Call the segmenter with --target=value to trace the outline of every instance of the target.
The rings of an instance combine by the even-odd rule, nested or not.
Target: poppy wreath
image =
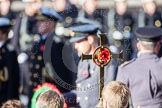
[[[100,48],[96,49],[96,50],[94,54],[94,59],[96,60],[94,60],[96,64],[100,66],[101,65],[105,65],[110,61],[111,57],[110,51],[106,48]]]

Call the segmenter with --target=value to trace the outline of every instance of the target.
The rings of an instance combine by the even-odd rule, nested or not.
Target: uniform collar
[[[153,52],[139,52],[138,54],[138,58],[151,58],[149,57],[153,58],[151,57],[157,57],[157,55]]]
[[[41,35],[41,39],[43,40],[47,40],[45,39],[47,38],[49,34],[43,34],[45,35]]]

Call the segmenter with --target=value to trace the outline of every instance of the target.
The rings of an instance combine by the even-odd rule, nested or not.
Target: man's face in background
[[[9,0],[3,0],[5,1],[0,1],[0,14],[5,15],[7,15],[10,9],[10,6],[11,4]]]
[[[149,3],[144,3],[143,6],[145,13],[146,13],[151,16],[155,13],[156,9],[156,3],[154,2],[147,2]]]
[[[42,34],[46,34],[52,31],[55,27],[55,21],[53,20],[49,20],[51,19],[47,20],[49,19],[45,20],[38,20],[37,23],[37,31],[38,33],[44,35]]]
[[[84,54],[88,54],[91,48],[91,45],[89,43],[87,38],[85,38],[83,39],[78,41],[74,43],[74,47],[77,51],[79,56],[83,55],[81,54],[83,53]]]
[[[123,15],[127,10],[127,3],[124,1],[119,1],[121,2],[116,2],[115,5],[116,12],[120,15]]]
[[[29,16],[33,16],[36,12],[37,14],[37,12],[42,5],[42,1],[40,0],[36,0],[38,1],[30,2],[25,3],[25,13]]]
[[[66,7],[66,0],[52,0],[52,4],[55,11],[60,12],[64,11]]]

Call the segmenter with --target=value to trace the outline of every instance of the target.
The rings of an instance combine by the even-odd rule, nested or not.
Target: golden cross
[[[82,60],[89,59],[93,59],[94,63],[100,67],[100,72],[99,83],[100,81],[99,86],[99,94],[100,98],[99,99],[100,101],[98,105],[97,104],[96,108],[104,108],[100,105],[99,104],[101,104],[102,98],[101,93],[104,86],[104,66],[105,66],[110,62],[112,58],[118,58],[122,59],[123,57],[123,52],[121,52],[118,54],[114,54],[110,51],[108,47],[104,46],[104,42],[105,38],[104,40],[105,35],[106,34],[102,33],[100,35],[99,33],[100,39],[100,46],[96,48],[92,55],[86,55],[82,54]],[[102,82],[101,80],[102,78]]]

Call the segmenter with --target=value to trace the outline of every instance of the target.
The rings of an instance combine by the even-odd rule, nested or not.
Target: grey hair
[[[141,45],[142,45],[145,50],[149,50],[153,51],[157,44],[157,42],[153,42],[141,41],[142,40],[139,41]]]

